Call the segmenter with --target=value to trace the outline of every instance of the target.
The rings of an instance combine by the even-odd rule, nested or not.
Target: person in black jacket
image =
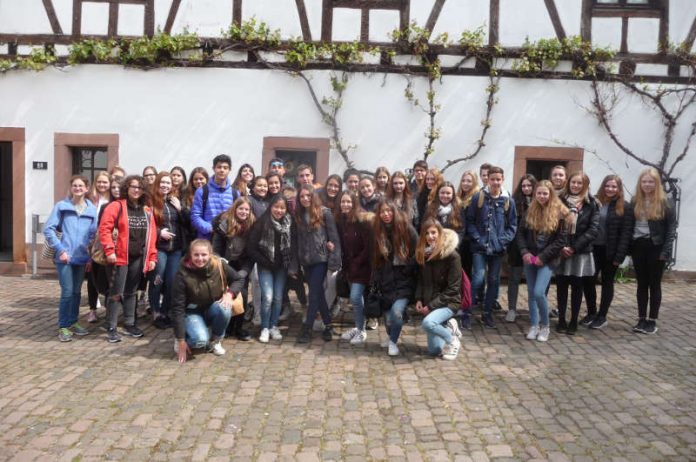
[[[561,251],[561,263],[556,271],[558,317],[557,332],[563,332],[573,336],[577,330],[579,314],[585,287],[589,284],[594,284],[595,265],[592,255],[592,243],[597,236],[599,224],[599,209],[596,201],[589,192],[590,180],[586,174],[580,171],[574,173],[569,176],[564,195],[562,199],[570,211],[569,217],[566,222],[568,235],[568,241]],[[567,325],[565,315],[567,306],[569,285],[571,289],[571,319]],[[584,324],[595,316],[591,313],[582,320]]]
[[[295,277],[298,271],[297,254],[297,230],[288,208],[288,200],[280,193],[272,199],[266,212],[256,222],[252,228],[247,243],[247,251],[252,260],[256,262],[259,275],[259,282],[261,289],[261,299],[260,304],[262,329],[258,340],[263,343],[268,343],[269,337],[275,340],[282,340],[282,336],[277,326],[283,299],[285,285],[288,275]]]
[[[622,180],[616,175],[607,175],[603,180],[595,197],[600,204],[599,213],[599,225],[597,237],[593,244],[593,255],[595,263],[595,274],[594,281],[586,286],[585,296],[589,315],[589,327],[593,329],[600,329],[607,324],[606,317],[614,295],[614,281],[617,270],[627,256],[634,225],[634,220],[631,204],[625,201]],[[597,304],[596,279],[601,272],[601,297],[599,311],[595,316]]]
[[[400,353],[397,344],[403,325],[406,307],[414,292],[415,272],[415,263],[414,256],[418,236],[415,230],[409,223],[407,216],[392,202],[381,198],[376,208],[377,216],[373,225],[373,237],[374,241],[372,262],[371,289],[375,290],[382,294],[382,299],[389,308],[384,313],[386,330],[389,337],[388,350],[389,356],[396,356]]]
[[[534,192],[534,198],[527,212],[522,218],[516,237],[517,242],[523,261],[528,290],[530,321],[531,326],[526,339],[547,342],[550,334],[548,301],[546,294],[546,289],[557,265],[560,253],[565,244],[564,221],[569,213],[567,209],[555,194],[553,184],[547,180],[542,180],[537,185]]]
[[[191,244],[187,255],[182,261],[174,281],[171,315],[174,325],[175,342],[174,347],[180,363],[184,363],[191,354],[191,348],[208,348],[210,352],[218,356],[226,354],[221,343],[232,313],[232,305],[235,297],[242,290],[243,278],[223,260],[212,254],[212,245],[208,240],[196,239]],[[211,333],[207,332],[210,325]]]
[[[667,200],[658,171],[652,167],[641,171],[632,204],[635,220],[632,238],[631,252],[637,280],[637,297],[639,320],[633,330],[640,333],[653,334],[657,332],[657,320],[661,303],[661,282],[665,266],[671,259],[677,224],[674,206]],[[651,309],[648,315],[648,302]]]

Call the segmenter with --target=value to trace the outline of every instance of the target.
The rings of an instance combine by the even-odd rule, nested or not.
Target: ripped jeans
[[[107,276],[110,284],[108,293],[107,304],[107,320],[110,329],[116,329],[119,312],[123,309],[124,319],[124,325],[129,326],[135,325],[136,293],[139,285],[143,276],[144,256],[130,260],[126,266],[106,265]]]
[[[404,315],[408,302],[408,298],[401,298],[394,301],[390,309],[384,313],[386,330],[389,337],[393,343],[397,343],[401,332],[404,321]]]

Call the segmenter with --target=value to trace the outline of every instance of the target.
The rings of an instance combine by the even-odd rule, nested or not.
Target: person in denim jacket
[[[471,240],[471,248],[473,255],[473,271],[472,292],[478,298],[479,288],[484,282],[484,276],[488,270],[486,289],[483,302],[483,310],[482,323],[489,328],[495,328],[495,324],[492,314],[492,307],[499,289],[501,262],[508,246],[515,236],[517,227],[517,219],[515,207],[510,198],[503,190],[504,172],[502,168],[493,166],[488,171],[488,186],[476,194],[472,199],[466,215],[467,232]],[[482,299],[475,302],[481,303]]]

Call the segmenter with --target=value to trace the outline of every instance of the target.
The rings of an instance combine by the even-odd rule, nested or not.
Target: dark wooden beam
[[[660,10],[656,10],[638,9],[634,10],[621,8],[608,8],[606,9],[595,9],[591,12],[593,17],[615,17],[638,18],[660,18],[662,14]]]
[[[402,5],[400,13],[400,24],[399,26],[402,31],[408,28],[410,21],[410,0],[402,0]]]
[[[582,3],[580,33],[582,40],[589,42],[591,41],[592,23],[592,14],[593,0],[583,0]]]
[[[691,27],[683,44],[687,52],[691,52],[693,45],[696,40],[696,17],[695,17],[692,23]]]
[[[334,0],[331,2],[334,8],[366,9],[400,10],[402,6],[402,0]]]
[[[144,19],[144,31],[146,36],[151,37],[155,34],[155,21],[154,0],[146,0],[145,6]]]
[[[118,27],[119,3],[111,3],[109,6],[109,16],[108,31],[108,35],[112,37],[118,35]]]
[[[304,0],[295,0],[298,12],[303,38],[303,40],[308,41],[312,41],[311,34],[311,30],[309,25],[307,13],[305,5]]]
[[[621,39],[620,52],[624,53],[628,53],[628,46],[627,42],[628,36],[628,18],[623,16],[622,20]]]
[[[233,8],[232,21],[236,24],[241,25],[242,21],[242,0],[233,0]]]
[[[361,20],[360,37],[360,41],[367,43],[369,40],[369,28],[370,10],[367,8],[363,8],[361,11]]]
[[[499,41],[499,22],[500,4],[500,0],[490,0],[489,9],[489,45],[496,45]]]
[[[53,5],[52,0],[43,0],[43,4],[53,32],[57,34],[62,34],[63,32],[55,11],[55,9]]]
[[[322,17],[321,36],[321,40],[325,42],[330,42],[332,38],[333,9],[333,0],[323,0],[322,5]]]
[[[171,35],[172,28],[178,12],[182,0],[173,0],[171,5],[169,11],[166,22],[164,28],[164,32]]]
[[[430,31],[433,31],[442,9],[446,1],[447,0],[436,0],[432,8],[428,18],[426,22],[425,28]]]
[[[566,35],[554,0],[544,0],[548,12],[557,37],[560,40],[566,38]]]
[[[669,0],[661,0],[662,16],[660,19],[658,37],[658,50],[661,52],[666,52],[669,47]]]
[[[81,22],[82,4],[82,0],[73,0],[73,13],[72,32],[72,36],[76,38],[81,35]]]

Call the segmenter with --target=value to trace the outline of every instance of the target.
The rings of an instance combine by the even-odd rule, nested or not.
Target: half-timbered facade
[[[430,165],[446,167],[446,177],[456,182],[463,171],[487,161],[505,168],[507,189],[527,170],[541,175],[555,162],[588,171],[595,189],[604,175],[613,171],[622,176],[631,194],[642,165],[634,156],[653,163],[667,156],[667,168],[683,154],[672,174],[681,190],[681,216],[676,269],[696,270],[696,251],[687,241],[696,230],[692,204],[696,199],[696,153],[689,147],[696,125],[696,110],[677,98],[661,101],[667,112],[685,106],[665,152],[665,123],[640,94],[621,86],[600,87],[621,74],[638,89],[677,88],[676,96],[694,94],[693,70],[683,58],[691,55],[696,33],[696,2],[685,0],[0,0],[0,60],[13,63],[39,49],[54,55],[57,61],[39,72],[10,66],[0,77],[0,271],[26,269],[33,213],[46,215],[67,190],[67,179],[75,172],[92,172],[118,163],[134,173],[151,163],[159,168],[209,166],[216,153],[230,153],[237,167],[247,161],[260,173],[272,156],[313,163],[320,179],[330,172],[344,172],[347,160],[361,170],[372,171],[380,165],[403,170],[427,154]],[[87,40],[128,39],[196,32],[203,58],[193,60],[178,52],[164,64],[125,66],[110,61],[68,65],[71,45]],[[525,43],[574,37],[615,52],[591,79],[581,56],[565,57],[537,72],[521,72],[517,64],[525,55]],[[287,50],[295,43],[360,43],[366,51],[360,60],[342,66],[330,60],[310,59],[300,71],[287,63]],[[232,23],[245,24],[253,18],[280,32],[280,43],[269,48],[233,40],[223,33]],[[392,32],[415,24],[432,32],[427,58],[440,67],[437,77],[428,79],[428,68],[412,49],[393,39]],[[611,108],[610,132],[592,113],[596,87],[608,92],[599,95]],[[481,53],[474,56],[459,39],[464,31],[478,31],[483,37]],[[338,97],[331,76],[347,74],[338,112],[332,113],[331,101]],[[446,33],[451,43],[436,39]],[[427,105],[430,91],[435,104]],[[334,114],[334,125],[326,122]]]

